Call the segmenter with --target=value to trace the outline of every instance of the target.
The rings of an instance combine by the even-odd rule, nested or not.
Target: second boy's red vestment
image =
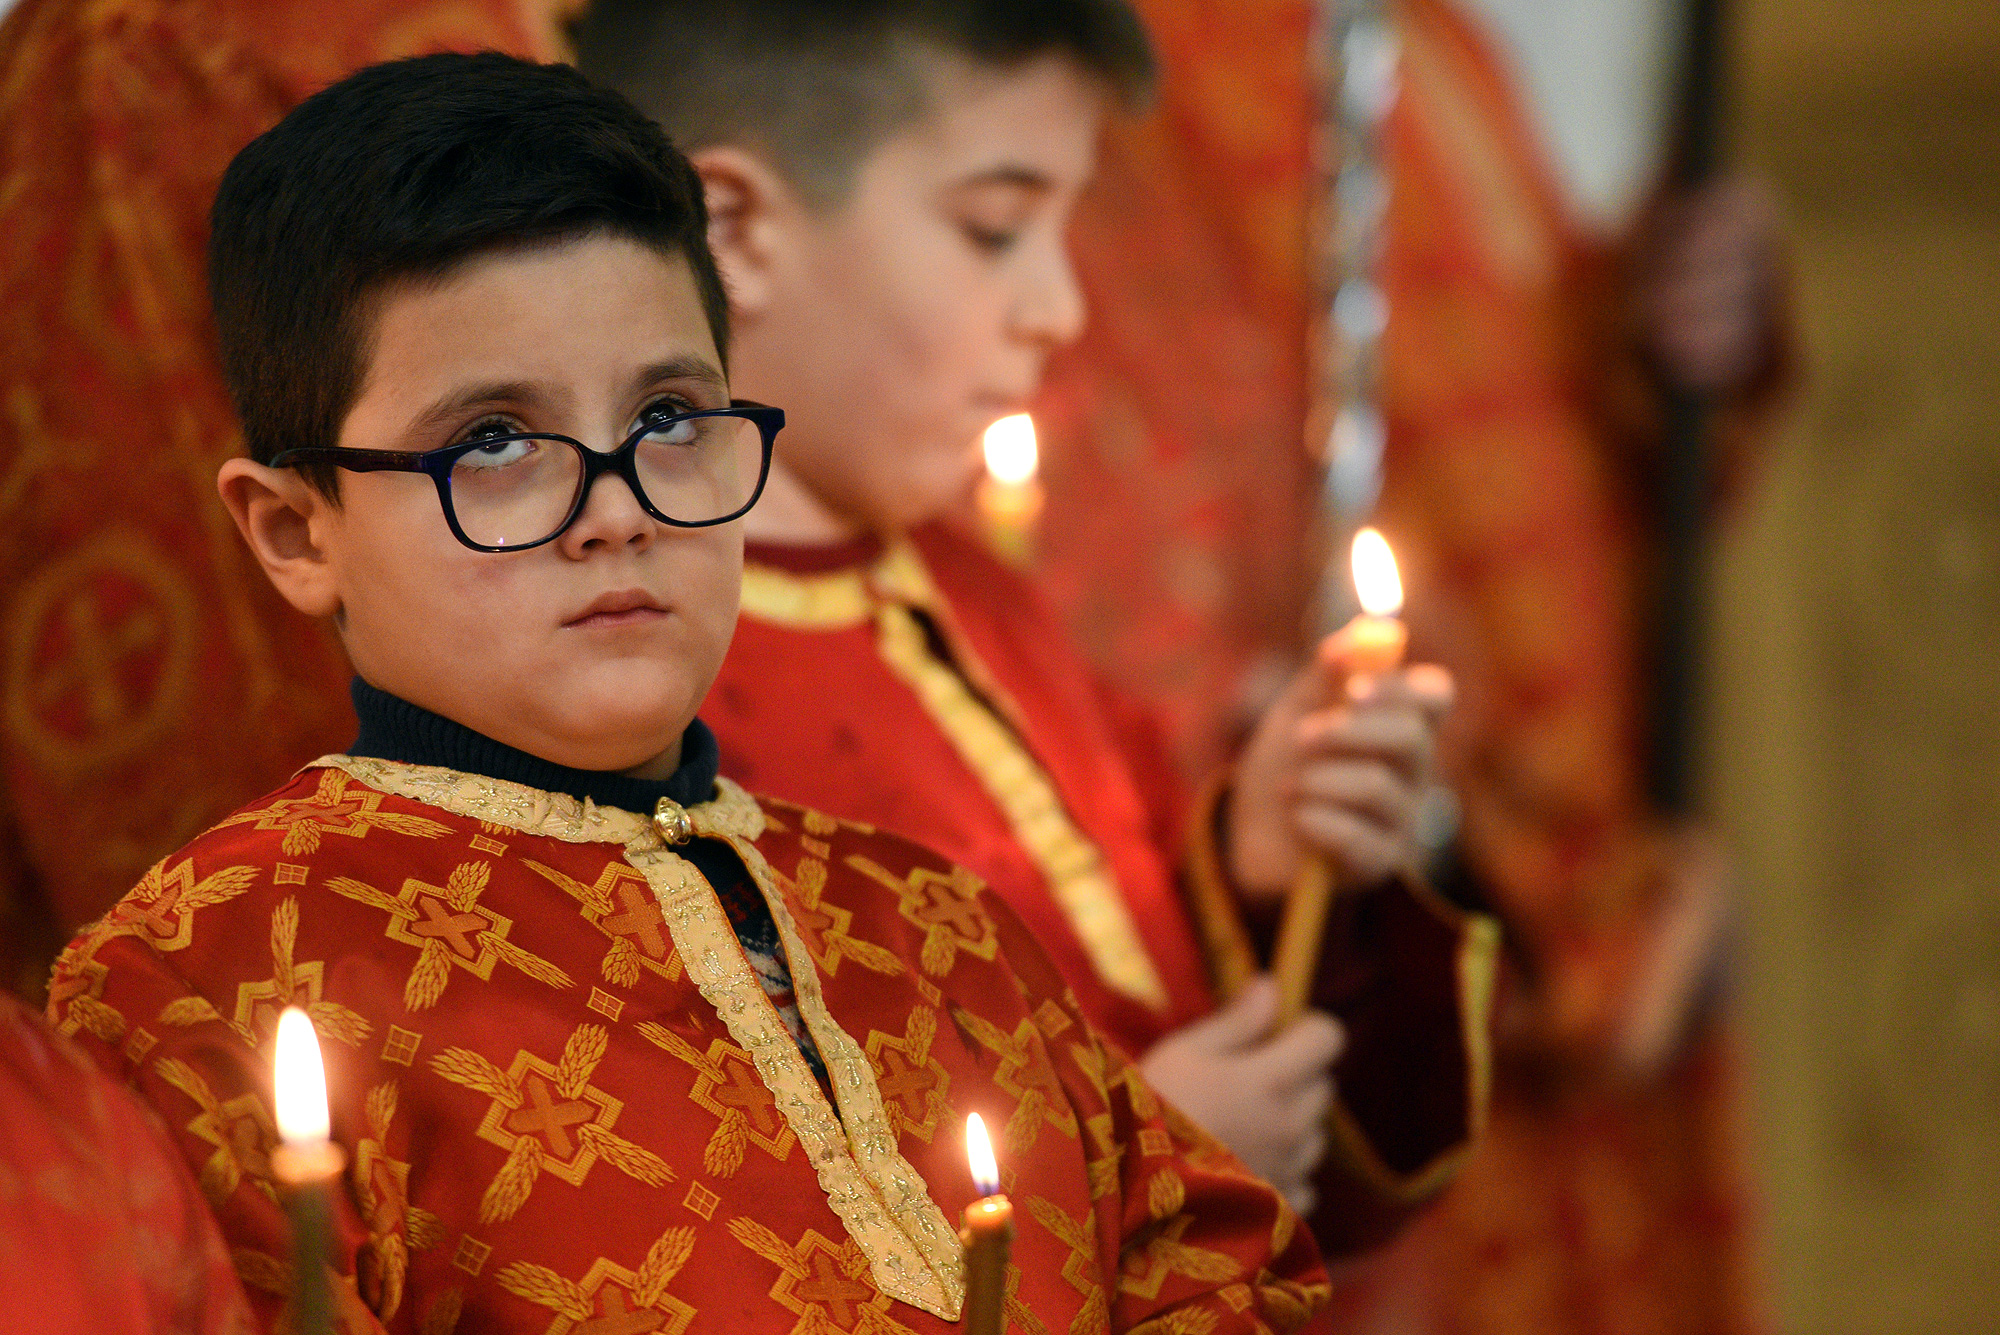
[[[763,790],[896,830],[931,845],[980,874],[1036,932],[1094,1020],[1135,1054],[1213,1007],[1217,983],[1226,989],[1249,971],[1242,929],[1214,849],[1214,803],[1186,804],[1167,776],[1168,767],[1098,685],[1031,584],[955,532],[930,526],[905,539],[828,548],[750,547],[738,635],[703,713],[721,740],[726,766]],[[1470,1140],[1482,1109],[1491,935],[1415,887],[1402,882],[1354,897],[1339,918],[1318,1000],[1346,1023],[1351,1043],[1337,1071],[1343,1113],[1322,1192],[1321,1239],[1337,1250],[1369,1237],[1443,1183]],[[1180,856],[1190,810],[1192,856]]]

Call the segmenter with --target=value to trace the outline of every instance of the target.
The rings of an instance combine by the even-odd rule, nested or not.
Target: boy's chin
[[[848,522],[879,534],[911,530],[956,512],[968,504],[985,469],[976,452],[935,446],[886,456],[889,462],[837,457],[826,460],[793,460],[791,469],[806,490]]]
[[[559,718],[550,720],[533,744],[519,747],[554,763],[574,769],[601,772],[641,772],[641,777],[666,778],[678,762],[677,750],[685,730],[693,720],[699,698],[677,693],[677,698],[635,702],[631,696],[571,703]]]
[[[876,531],[892,533],[910,530],[946,517],[964,507],[972,496],[979,474],[969,473],[961,477],[953,475],[918,480],[916,484],[880,489],[865,500],[869,512],[864,516],[867,526]]]
[[[690,710],[684,714],[677,711],[659,715],[607,717],[596,721],[588,735],[575,737],[576,745],[564,748],[575,758],[561,761],[573,768],[593,771],[630,773],[649,778],[667,778],[679,764],[678,749],[685,731],[695,714]]]
[[[640,778],[663,779],[670,777],[679,764],[678,748],[685,729],[684,725],[663,736],[649,736],[646,742],[637,747],[631,745],[630,734],[614,739],[606,738],[603,745],[593,745],[589,739],[558,745],[541,745],[518,748],[558,765],[585,772],[627,774]]]

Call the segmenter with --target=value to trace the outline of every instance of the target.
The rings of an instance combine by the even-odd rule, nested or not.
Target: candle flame
[[[280,1016],[276,1040],[275,1071],[275,1109],[279,1135],[288,1145],[297,1146],[327,1141],[331,1131],[324,1069],[317,1034],[306,1012],[296,1007],[287,1007]]]
[[[991,1142],[981,1117],[977,1113],[967,1116],[966,1141],[971,1174],[976,1187],[982,1196],[991,1196],[999,1192],[999,1172]]]
[[[1361,529],[1354,537],[1351,550],[1352,572],[1360,603],[1368,614],[1381,617],[1394,616],[1402,607],[1403,591],[1395,560],[1388,544],[1380,532],[1371,527]]]
[[[1024,412],[999,419],[986,429],[983,440],[984,458],[989,475],[1003,484],[1018,485],[1033,479],[1038,471],[1039,456],[1035,428],[1031,417]]]

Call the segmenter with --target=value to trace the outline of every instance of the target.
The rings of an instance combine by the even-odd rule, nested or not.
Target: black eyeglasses
[[[464,546],[487,553],[525,550],[555,540],[575,522],[597,477],[608,472],[621,476],[647,513],[664,524],[685,528],[715,526],[739,518],[757,502],[767,478],[774,441],[785,420],[782,409],[736,400],[730,408],[652,417],[609,453],[593,450],[567,436],[533,433],[485,436],[418,453],[335,447],[302,447],[283,451],[272,460],[273,468],[320,462],[352,471],[422,472],[432,477],[450,530]]]

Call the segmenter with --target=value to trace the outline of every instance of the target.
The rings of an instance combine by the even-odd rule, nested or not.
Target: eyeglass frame
[[[473,550],[488,553],[527,551],[561,538],[582,514],[597,479],[610,472],[621,478],[643,508],[653,519],[676,528],[709,528],[739,519],[756,505],[768,481],[775,439],[786,419],[782,409],[747,400],[732,400],[729,408],[680,413],[637,428],[612,451],[597,451],[570,436],[541,432],[519,432],[480,437],[424,451],[393,451],[335,446],[302,446],[280,451],[268,466],[281,469],[318,461],[356,472],[384,471],[428,474],[435,485],[446,522],[459,543]],[[559,441],[576,449],[583,458],[584,475],[569,513],[550,535],[529,543],[492,546],[471,541],[460,525],[451,496],[450,475],[458,460],[475,450],[521,440]],[[733,417],[749,421],[758,428],[761,440],[761,465],[757,484],[748,500],[739,509],[715,519],[688,521],[668,516],[650,499],[637,473],[636,448],[642,440],[680,421],[717,417]]]

